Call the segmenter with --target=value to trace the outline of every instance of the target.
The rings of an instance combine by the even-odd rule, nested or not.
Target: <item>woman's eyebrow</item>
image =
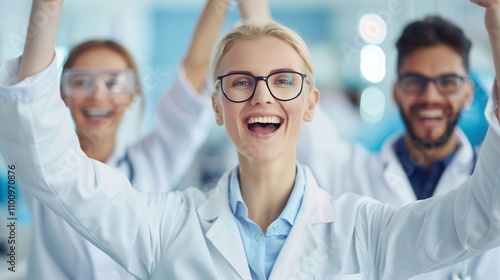
[[[278,69],[274,69],[270,71],[270,73],[274,73],[284,71],[297,71],[297,70],[290,68],[280,68]]]
[[[254,74],[250,71],[238,70],[232,70],[234,71],[230,71],[225,74],[225,75],[232,74],[247,74],[252,75]]]
[[[286,71],[292,71],[297,72],[297,70],[290,68],[280,68],[276,69],[273,69],[268,72],[268,75],[279,72]],[[242,74],[249,74],[255,76],[252,71],[237,70],[233,70],[228,72],[224,75],[237,73]]]

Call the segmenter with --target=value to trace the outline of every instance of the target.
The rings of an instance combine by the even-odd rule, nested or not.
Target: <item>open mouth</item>
[[[443,110],[439,109],[431,109],[427,110],[419,110],[417,113],[417,117],[422,120],[441,120],[445,117],[445,113]]]
[[[96,118],[103,118],[110,117],[113,113],[114,112],[110,109],[104,108],[86,108],[83,110],[83,114],[85,117]]]
[[[247,120],[248,129],[254,133],[261,134],[269,134],[274,132],[278,130],[280,127],[283,121],[282,119],[276,116],[266,116],[264,117],[249,117]]]

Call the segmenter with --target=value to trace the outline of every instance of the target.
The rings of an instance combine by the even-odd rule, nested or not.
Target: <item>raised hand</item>
[[[246,20],[250,20],[254,22],[259,23],[265,24],[267,22],[272,21],[272,17],[268,5],[267,0],[238,0],[238,5],[242,18]]]
[[[64,2],[64,0],[33,0],[34,3],[45,4],[49,3],[53,4],[55,3],[59,4],[63,4]]]

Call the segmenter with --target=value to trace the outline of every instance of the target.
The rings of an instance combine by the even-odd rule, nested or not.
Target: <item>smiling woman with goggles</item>
[[[120,70],[88,69],[68,69],[64,71],[62,78],[62,88],[65,95],[67,96],[79,98],[86,98],[91,96],[98,87],[106,93],[114,95],[132,95],[135,91],[136,83],[134,73],[132,69]]]

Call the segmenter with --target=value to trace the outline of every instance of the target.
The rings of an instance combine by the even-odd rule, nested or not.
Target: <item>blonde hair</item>
[[[307,75],[313,86],[314,84],[314,73],[310,56],[307,46],[303,39],[293,30],[285,26],[275,22],[271,22],[264,24],[256,24],[247,20],[236,27],[222,38],[217,47],[213,60],[212,68],[213,82],[215,83],[219,74],[220,76],[219,69],[221,64],[221,60],[231,47],[233,43],[239,40],[251,40],[260,39],[266,37],[270,37],[277,38],[291,47],[295,50],[302,60]]]

